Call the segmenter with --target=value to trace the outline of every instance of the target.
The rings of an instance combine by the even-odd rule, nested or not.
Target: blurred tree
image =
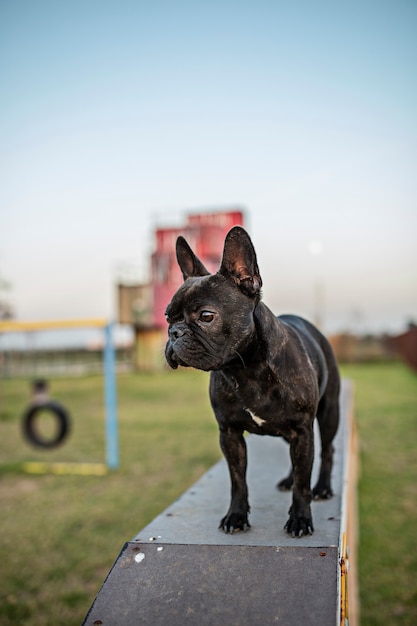
[[[9,282],[2,278],[0,274],[0,320],[4,320],[13,318],[14,314],[12,306],[7,300],[3,298],[2,293],[3,291],[7,291],[11,289],[11,286]]]

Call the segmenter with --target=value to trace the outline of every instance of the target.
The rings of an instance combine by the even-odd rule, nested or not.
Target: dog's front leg
[[[284,528],[294,537],[300,537],[307,534],[312,534],[314,530],[310,505],[312,497],[311,486],[311,476],[314,452],[314,438],[312,425],[310,421],[290,440],[290,451],[293,468],[293,496],[292,505],[289,511],[289,518]]]
[[[248,519],[248,514],[250,510],[248,499],[248,490],[246,480],[247,456],[245,440],[243,436],[243,431],[229,428],[220,429],[220,445],[227,462],[230,474],[231,482],[231,501],[229,509],[226,515],[221,520],[219,527],[225,531],[232,533],[238,530],[246,531],[250,526]]]

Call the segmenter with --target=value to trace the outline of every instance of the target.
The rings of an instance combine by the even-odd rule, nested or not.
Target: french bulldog
[[[311,534],[314,530],[310,503],[312,499],[326,499],[332,497],[331,476],[333,457],[333,440],[338,427],[340,378],[332,348],[320,331],[306,320],[294,315],[275,316],[261,300],[262,283],[254,247],[248,234],[242,227],[234,226],[226,236],[221,264],[216,274],[210,274],[182,236],[178,237],[176,247],[177,260],[184,279],[167,308],[168,336],[165,352],[166,360],[171,367],[188,366],[210,372],[209,397],[219,426],[221,448],[229,468],[231,483],[231,504],[219,527],[227,533],[250,528],[248,517],[250,510],[246,477],[247,457],[243,432],[282,437],[289,443],[292,468],[289,475],[278,483],[278,489],[292,489],[292,503],[284,529],[294,537]],[[321,466],[317,484],[311,489],[311,478],[314,446],[313,423],[317,416],[321,439]]]

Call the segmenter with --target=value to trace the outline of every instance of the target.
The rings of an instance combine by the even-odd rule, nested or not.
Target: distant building
[[[210,272],[216,271],[220,263],[225,235],[234,225],[244,225],[244,212],[238,209],[233,209],[228,211],[215,211],[208,213],[193,213],[186,215],[184,226],[156,228],[155,233],[155,248],[151,258],[151,274],[149,282],[142,284],[118,284],[118,322],[131,325],[135,328],[136,344],[136,365],[142,369],[153,369],[160,366],[161,356],[161,349],[166,337],[166,329],[165,310],[173,295],[182,282],[182,276],[177,263],[175,247],[177,236],[183,235],[193,250]]]
[[[389,345],[410,367],[417,371],[417,325],[411,322],[407,331],[401,334],[388,339]]]

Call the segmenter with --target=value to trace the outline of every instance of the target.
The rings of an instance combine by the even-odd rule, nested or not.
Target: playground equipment
[[[58,320],[23,322],[11,320],[0,321],[0,333],[30,332],[63,329],[86,328],[101,328],[104,332],[104,349],[103,368],[105,383],[105,418],[106,464],[70,463],[26,463],[23,468],[32,473],[44,473],[49,471],[53,473],[102,474],[109,470],[116,470],[119,466],[117,400],[115,366],[115,352],[112,338],[113,330],[113,324],[103,319],[95,319]],[[68,432],[69,424],[68,415],[61,405],[47,400],[46,402],[31,405],[24,416],[24,426],[26,434],[37,444],[45,448],[56,445],[64,440]],[[59,430],[54,440],[45,440],[37,435],[35,429],[35,420],[42,408],[52,411],[59,423]]]
[[[28,441],[35,446],[43,448],[53,448],[62,444],[66,439],[70,429],[70,420],[68,412],[60,403],[49,398],[47,387],[47,382],[44,380],[38,380],[34,382],[33,389],[34,393],[30,404],[23,416],[22,425],[23,434]],[[55,421],[56,429],[55,434],[46,436],[39,431],[38,424],[40,417],[46,412],[53,416]]]

